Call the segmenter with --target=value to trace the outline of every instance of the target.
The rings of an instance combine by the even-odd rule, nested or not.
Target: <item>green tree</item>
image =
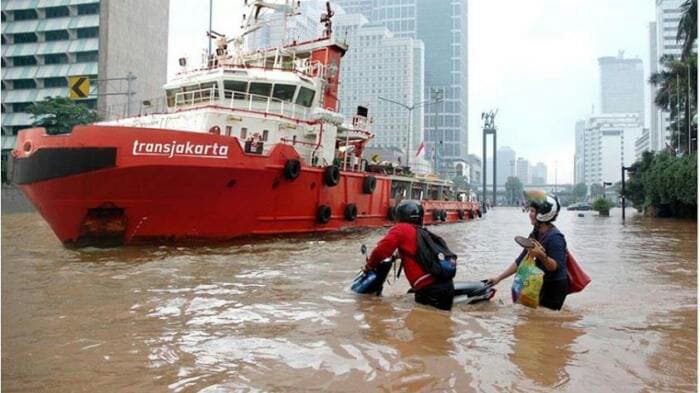
[[[660,58],[661,66],[661,71],[651,75],[649,82],[657,88],[654,100],[658,107],[670,113],[671,121],[668,128],[670,132],[669,143],[671,147],[678,151],[688,151],[688,122],[691,122],[693,138],[696,133],[697,124],[693,124],[692,119],[697,110],[697,54],[692,54],[685,60],[680,60],[670,55],[665,55]]]
[[[643,154],[642,159],[634,164],[633,169],[629,174],[630,179],[626,184],[625,197],[632,202],[635,208],[648,212],[652,211],[657,216],[696,217],[697,207],[697,158],[695,154],[676,157],[666,152],[656,154],[648,152]]]
[[[588,192],[588,188],[585,183],[580,183],[576,184],[572,191],[575,203],[576,202],[580,202],[584,200]]]
[[[516,204],[523,192],[523,186],[520,180],[516,177],[511,176],[507,178],[505,185],[506,194],[506,198],[509,204]]]
[[[612,202],[607,199],[603,197],[600,197],[593,202],[592,207],[593,210],[598,211],[601,216],[609,216],[609,210],[614,206]]]
[[[77,125],[94,123],[100,119],[96,111],[90,109],[86,106],[64,97],[47,97],[42,101],[30,105],[27,110],[32,116],[33,126],[42,127],[46,128],[47,134],[55,134],[68,133]]]
[[[595,183],[597,184],[592,184],[590,187],[590,192],[591,198],[595,198],[603,195],[603,187],[601,184]]]
[[[678,41],[683,41],[682,59],[687,59],[691,53],[694,44],[697,38],[697,0],[686,0],[681,6],[682,14],[679,22],[676,40]]]

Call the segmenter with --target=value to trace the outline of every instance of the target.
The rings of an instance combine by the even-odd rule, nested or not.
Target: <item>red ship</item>
[[[408,169],[368,163],[362,152],[373,135],[368,129],[367,110],[360,107],[349,123],[336,111],[340,61],[347,48],[331,36],[329,7],[325,35],[320,39],[242,55],[242,36],[256,28],[254,20],[239,38],[231,40],[218,36],[216,52],[202,69],[180,73],[166,85],[167,112],[75,127],[68,134],[48,135],[43,127],[20,131],[13,154],[13,179],[66,246],[108,245],[159,241],[228,240],[239,236],[323,232],[356,227],[377,227],[392,224],[395,204],[404,198],[420,199],[426,211],[425,224],[466,220],[482,214],[479,204],[452,190],[452,183],[437,178],[413,176]],[[254,1],[252,15],[257,15],[266,2]],[[227,48],[233,42],[232,54]]]

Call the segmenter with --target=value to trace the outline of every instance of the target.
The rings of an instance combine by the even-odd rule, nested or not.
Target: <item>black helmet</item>
[[[549,194],[541,190],[533,190],[531,191],[524,191],[523,193],[528,202],[528,206],[535,208],[537,221],[546,223],[554,221],[558,216],[560,209],[560,205],[557,197]]]
[[[419,201],[411,200],[402,200],[396,207],[396,220],[399,222],[405,222],[414,224],[418,225],[422,225],[423,223],[424,210]]]

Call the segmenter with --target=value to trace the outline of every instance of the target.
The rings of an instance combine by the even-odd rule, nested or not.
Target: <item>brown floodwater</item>
[[[2,215],[2,392],[204,392],[261,391],[550,392],[688,392],[697,390],[697,222],[631,217],[622,226],[617,209],[610,218],[564,211],[557,222],[571,249],[594,280],[584,292],[569,297],[561,313],[512,305],[509,292],[512,279],[503,280],[494,301],[471,306],[458,304],[450,313],[414,305],[404,277],[386,287],[383,297],[361,297],[350,292],[348,286],[362,264],[361,243],[373,246],[385,230],[240,242],[206,247],[156,246],[70,250],[63,248],[36,212]],[[513,236],[529,234],[528,216],[514,208],[497,208],[476,221],[432,228],[445,237],[459,256],[458,280],[480,279],[500,272],[519,252]]]

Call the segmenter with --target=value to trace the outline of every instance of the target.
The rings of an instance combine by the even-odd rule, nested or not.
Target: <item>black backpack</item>
[[[447,281],[452,279],[456,274],[457,262],[456,264],[457,256],[447,246],[446,242],[439,236],[422,227],[418,227],[416,236],[417,238],[417,245],[416,260],[426,273],[428,273],[440,281]]]

